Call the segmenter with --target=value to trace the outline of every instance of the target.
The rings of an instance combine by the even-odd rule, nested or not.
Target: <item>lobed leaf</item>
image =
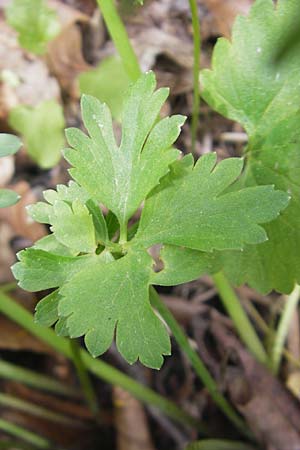
[[[65,151],[65,157],[73,167],[70,171],[73,178],[88,191],[91,197],[102,203],[117,216],[120,223],[125,224],[137,209],[150,191],[157,185],[161,177],[167,173],[170,165],[178,156],[178,151],[171,148],[178,136],[185,119],[182,115],[164,119],[155,125],[160,110],[168,95],[168,90],[163,88],[154,92],[156,84],[154,74],[150,72],[142,76],[132,87],[124,104],[122,126],[122,137],[120,147],[117,146],[113,132],[111,116],[108,107],[91,96],[82,96],[82,113],[85,126],[89,133],[90,137],[75,129],[69,129],[66,134],[68,141],[72,148]]]
[[[51,230],[59,242],[75,251],[85,253],[93,253],[96,249],[97,246],[93,219],[87,207],[78,200],[74,200],[71,206],[63,201],[58,201],[54,202],[53,209],[50,216]]]
[[[102,264],[103,260],[100,255],[84,255],[77,257],[69,257],[50,253],[46,251],[33,248],[29,248],[18,253],[17,256],[19,260],[12,268],[13,273],[15,277],[19,282],[20,287],[31,292],[54,288],[61,286],[77,272],[87,268],[92,264]]]
[[[56,190],[50,189],[43,192],[44,197],[47,203],[43,202],[38,202],[35,204],[27,206],[27,210],[32,219],[38,222],[47,224],[51,223],[50,217],[52,213],[53,209],[53,204],[57,201],[63,201],[69,204],[76,200],[80,200],[82,204],[85,203],[89,200],[89,196],[83,188],[73,181],[70,181],[67,186],[61,184],[57,185]]]

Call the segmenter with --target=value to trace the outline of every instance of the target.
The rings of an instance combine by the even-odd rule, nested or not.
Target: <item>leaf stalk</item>
[[[114,0],[97,0],[97,2],[108,30],[114,43],[117,50],[122,60],[125,69],[129,77],[134,81],[138,79],[141,74],[141,70],[136,56],[129,39],[127,32],[123,23],[118,13],[117,9],[115,5]]]
[[[241,305],[240,301],[223,272],[219,272],[212,277],[215,285],[219,293],[220,298],[226,310],[231,318],[240,337],[247,347],[260,363],[268,366],[269,360],[267,354],[259,338],[246,313]]]
[[[16,437],[23,440],[29,444],[41,449],[47,449],[51,448],[51,444],[48,440],[12,423],[2,419],[0,419],[0,430],[8,434]]]
[[[194,55],[193,68],[193,101],[192,120],[191,129],[192,141],[191,152],[195,154],[195,148],[197,137],[197,133],[199,114],[200,103],[199,80],[200,68],[201,46],[200,21],[198,14],[198,8],[196,0],[189,0],[189,3],[192,17],[193,37],[193,51]]]
[[[242,433],[249,438],[252,436],[248,430],[246,425],[234,410],[221,393],[215,381],[207,369],[197,353],[191,346],[186,335],[172,314],[166,306],[154,288],[150,286],[150,300],[153,307],[157,310],[172,332],[178,344],[189,360],[195,371],[209,392],[214,401],[227,417],[237,428]]]
[[[277,374],[279,370],[282,357],[284,350],[284,346],[290,327],[291,322],[294,314],[297,308],[300,297],[300,286],[297,284],[291,294],[285,297],[285,303],[276,333],[273,345],[271,359],[272,369],[275,374]]]
[[[146,404],[156,407],[168,416],[179,423],[199,430],[202,434],[206,435],[206,427],[195,418],[185,412],[171,401],[161,396],[149,388],[142,385],[100,359],[94,359],[87,351],[80,349],[81,358],[87,369],[96,376],[108,383],[113,385],[120,386],[141,401]],[[71,349],[69,340],[56,335],[53,329],[43,327],[35,323],[32,314],[8,296],[0,292],[0,311],[12,320],[38,338],[69,359],[73,361],[73,355]]]
[[[86,402],[90,410],[95,417],[98,418],[99,412],[99,407],[97,401],[97,397],[92,383],[90,377],[84,364],[81,357],[79,342],[75,339],[70,339],[70,344],[72,355],[72,359],[77,372],[78,377],[85,396]]]

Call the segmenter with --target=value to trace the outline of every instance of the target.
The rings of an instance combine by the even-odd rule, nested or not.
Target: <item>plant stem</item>
[[[5,420],[0,419],[0,430],[10,435],[12,435],[23,440],[28,443],[39,448],[43,449],[47,449],[51,448],[51,444],[48,440],[37,435],[23,428],[16,425]]]
[[[15,365],[0,359],[0,378],[8,379],[8,380],[20,382],[32,387],[50,392],[57,394],[75,398],[79,398],[78,391],[73,388],[62,383],[49,377]]]
[[[153,391],[149,388],[140,384],[118,370],[101,360],[95,359],[84,350],[80,349],[80,354],[83,362],[89,371],[110,384],[122,387],[145,404],[155,406],[171,418],[184,425],[196,428],[204,434],[207,434],[204,426],[196,419],[183,411],[172,402],[166,399]],[[49,345],[54,349],[68,358],[72,360],[73,357],[69,341],[67,339],[57,336],[52,329],[42,327],[34,322],[32,314],[8,296],[0,292],[0,311],[12,320]]]
[[[200,21],[199,21],[197,2],[196,0],[189,0],[190,8],[192,17],[193,37],[194,54],[193,71],[193,100],[192,123],[191,127],[192,139],[192,145],[191,150],[193,154],[195,151],[195,146],[197,137],[197,133],[199,113],[200,104],[199,81],[201,49]]]
[[[39,417],[46,420],[62,424],[74,424],[74,420],[59,413],[51,411],[46,408],[12,396],[5,393],[0,393],[0,405],[15,409],[24,412],[27,414]]]
[[[76,339],[70,339],[70,345],[72,353],[72,359],[76,369],[78,377],[86,399],[87,404],[89,408],[93,415],[97,418],[99,413],[99,409],[97,401],[97,397],[92,383],[90,377],[82,360],[80,351],[80,347]]]
[[[1,285],[0,290],[0,291],[5,292],[3,293],[9,292],[17,288],[18,287],[17,282],[12,282],[5,284]]]
[[[263,333],[265,333],[268,337],[274,341],[275,335],[274,331],[270,328],[258,312],[256,308],[253,306],[251,301],[249,299],[247,306],[249,313],[252,317],[252,318]],[[300,368],[300,361],[291,354],[287,349],[283,348],[282,353],[290,363],[294,365],[295,367]]]
[[[213,276],[214,283],[218,291],[223,304],[226,310],[231,318],[240,337],[247,347],[260,363],[267,365],[268,363],[268,356],[249,319],[232,287],[223,273],[219,272]]]
[[[243,421],[234,410],[219,390],[217,385],[195,350],[191,346],[186,335],[174,317],[164,303],[154,288],[150,286],[150,300],[152,305],[160,314],[171,330],[178,344],[187,356],[195,371],[206,387],[217,405],[229,419],[242,433],[248,437],[250,436],[245,423]]]
[[[13,450],[11,449],[18,450],[32,450],[32,449],[31,445],[30,448],[27,444],[9,440],[2,440],[1,438],[0,443],[0,450]]]
[[[283,353],[285,341],[287,337],[289,330],[291,321],[298,304],[300,296],[300,286],[296,285],[293,291],[289,296],[285,296],[285,303],[284,307],[279,323],[276,333],[272,350],[272,368],[274,373],[277,374],[279,369]]]
[[[138,79],[141,74],[139,63],[136,56],[128,37],[127,32],[115,6],[114,0],[97,0],[100,9],[103,16],[105,23],[113,41],[118,52],[122,60],[125,69],[129,77],[134,81]]]
[[[120,223],[120,231],[119,244],[121,244],[121,245],[127,242],[127,223]]]

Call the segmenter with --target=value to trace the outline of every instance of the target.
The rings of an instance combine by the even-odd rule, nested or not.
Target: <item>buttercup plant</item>
[[[106,105],[89,96],[82,97],[82,116],[88,135],[76,129],[68,129],[66,134],[70,147],[64,151],[64,157],[71,165],[70,174],[73,179],[68,186],[59,185],[56,190],[44,191],[45,202],[39,202],[29,208],[30,217],[39,222],[49,224],[52,234],[36,242],[34,246],[19,253],[13,271],[21,287],[30,291],[56,289],[37,305],[36,322],[48,326],[55,325],[56,334],[72,337],[85,336],[85,343],[92,356],[99,356],[109,348],[115,335],[118,350],[130,364],[138,359],[146,366],[157,369],[161,367],[164,355],[170,355],[170,340],[165,326],[149,304],[149,289],[151,285],[172,285],[198,278],[202,273],[219,270],[214,255],[229,249],[241,250],[247,245],[256,245],[267,241],[267,235],[261,224],[272,221],[288,206],[289,194],[268,186],[234,187],[243,170],[243,159],[230,158],[216,164],[216,154],[203,155],[195,164],[192,155],[181,157],[179,150],[173,147],[185,118],[179,115],[156,120],[169,93],[165,88],[155,90],[155,76],[151,71],[140,77],[131,87],[124,103],[121,142],[118,147],[114,136],[110,112]],[[155,244],[163,244],[161,258],[164,264],[164,269],[156,274],[149,250]],[[201,256],[197,265],[178,271],[184,258],[193,258],[195,252]],[[128,222],[144,201],[144,206],[139,223],[128,229]],[[102,215],[101,204],[110,211],[108,215]]]

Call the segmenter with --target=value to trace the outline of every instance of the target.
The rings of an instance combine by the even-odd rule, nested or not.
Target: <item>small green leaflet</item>
[[[4,133],[0,133],[0,158],[3,157],[14,154],[19,150],[22,145],[20,139],[16,136],[9,134]]]
[[[81,200],[76,200],[70,205],[63,201],[56,201],[53,206],[53,210],[51,216],[50,215],[51,230],[59,242],[77,252],[90,253],[94,252],[97,246],[96,244],[95,231],[92,217],[89,212],[86,206],[79,201]]]
[[[69,170],[75,181],[44,192],[45,200],[29,207],[29,213],[33,219],[50,225],[51,235],[36,242],[34,246],[17,254],[19,261],[12,269],[21,287],[30,291],[57,289],[38,304],[36,314],[37,323],[49,326],[55,325],[56,332],[60,335],[75,337],[84,336],[86,345],[92,355],[97,356],[108,350],[115,335],[118,350],[129,363],[139,360],[148,367],[160,368],[164,355],[170,354],[170,341],[166,328],[149,303],[149,288],[151,284],[171,285],[194,279],[205,272],[215,271],[219,263],[218,250],[243,248],[248,244],[263,242],[268,238],[260,224],[273,220],[288,204],[288,195],[269,186],[259,186],[233,189],[233,185],[242,173],[243,161],[238,158],[231,158],[216,165],[216,156],[212,154],[204,155],[195,165],[192,155],[178,160],[179,151],[171,148],[177,137],[184,118],[179,116],[158,120],[158,113],[167,95],[165,88],[154,92],[155,78],[151,72],[143,75],[130,89],[124,105],[121,144],[117,146],[114,138],[110,113],[107,107],[92,97],[84,97],[82,102],[84,122],[90,137],[77,130],[69,130],[67,134],[72,149],[65,150],[66,157],[73,167]],[[161,256],[164,266],[163,270],[156,274],[153,268],[154,262],[147,251],[154,244],[163,244]],[[140,220],[129,227],[127,240],[118,238],[120,225],[124,227],[143,201],[145,206]],[[109,211],[105,218],[102,212],[103,206]]]
[[[58,320],[58,304],[60,297],[57,289],[50,294],[42,299],[38,304],[36,308],[35,317],[35,322],[43,326],[49,327],[55,324]]]
[[[272,289],[287,293],[293,289],[295,282],[300,282],[300,133],[300,62],[298,48],[291,49],[280,65],[274,63],[274,56],[285,36],[287,23],[299,15],[299,2],[295,0],[278,0],[276,7],[272,0],[257,0],[248,17],[240,17],[236,20],[233,30],[231,43],[225,39],[220,39],[215,48],[213,56],[213,69],[202,71],[203,96],[212,107],[222,114],[241,123],[245,128],[249,136],[249,143],[246,149],[246,169],[239,186],[251,186],[271,184],[278,189],[288,191],[292,198],[289,206],[278,219],[264,227],[270,240],[259,246],[246,247],[242,255],[236,252],[224,256],[225,271],[235,284],[247,283],[265,294]]]
[[[22,135],[27,150],[32,159],[43,169],[51,168],[57,164],[61,157],[61,150],[64,144],[64,138],[63,131],[65,124],[63,112],[61,105],[54,100],[47,100],[34,107],[20,105],[10,111],[9,118],[9,122],[10,126]]]
[[[6,18],[8,22],[19,34],[19,42],[22,47],[32,52],[40,55],[45,53],[47,49],[47,45],[49,41],[55,38],[60,31],[60,25],[55,11],[47,6],[47,2],[44,0],[13,0],[10,5],[6,8]]]
[[[253,187],[227,193],[223,192],[240,176],[244,161],[238,158],[229,158],[216,165],[216,154],[210,153],[199,159],[194,167],[191,155],[178,162],[174,171],[170,173],[158,189],[147,200],[142,214],[140,226],[135,240],[149,247],[154,244],[163,243],[182,246],[197,250],[206,251],[232,249],[241,249],[248,243],[260,243],[267,240],[266,232],[258,224],[268,222],[276,218],[279,212],[287,206],[288,196],[280,191],[276,191],[270,186]]]
[[[16,136],[4,133],[0,133],[0,158],[3,157],[15,154],[20,148],[22,144],[19,138]],[[20,197],[17,193],[11,190],[7,189],[0,189],[0,208],[11,206],[17,203]]]
[[[47,252],[52,253],[56,255],[67,256],[75,256],[79,253],[75,250],[75,251],[65,246],[59,242],[53,233],[42,238],[35,242],[34,246],[32,248],[43,250]]]
[[[202,252],[195,250],[183,247],[169,245],[165,245],[161,250],[160,254],[160,258],[163,263],[163,269],[158,272],[154,272],[151,277],[151,281],[152,285],[170,286],[181,284],[197,279],[204,274],[215,273],[221,269],[221,264],[218,257],[215,253]]]
[[[148,72],[135,83],[130,90],[123,108],[122,137],[120,147],[117,146],[113,132],[111,115],[107,106],[90,96],[82,96],[82,113],[85,126],[89,133],[90,138],[77,129],[67,129],[67,139],[73,149],[65,150],[64,155],[68,162],[75,167],[70,170],[71,176],[83,187],[87,190],[92,197],[103,204],[115,214],[121,224],[125,224],[137,209],[150,191],[158,184],[160,178],[168,172],[168,167],[178,156],[179,152],[171,147],[179,135],[180,128],[186,118],[182,116],[175,116],[161,120],[155,125],[160,110],[168,95],[168,89],[163,88],[154,92],[156,83],[153,72]]]
[[[106,223],[101,209],[94,200],[90,199],[86,191],[73,181],[70,181],[68,186],[62,185],[58,185],[56,190],[51,189],[44,191],[44,198],[49,203],[41,202],[31,205],[27,208],[31,217],[38,222],[52,225],[51,229],[60,245],[68,247],[74,252],[92,252],[96,247],[96,241],[103,243],[108,242],[108,233]]]
[[[16,204],[20,198],[20,196],[15,192],[11,190],[7,189],[0,189],[0,208],[4,208]]]
[[[16,278],[20,280],[19,284],[22,288],[32,292],[54,288],[60,286],[64,283],[76,273],[83,268],[89,267],[92,263],[96,265],[103,262],[103,258],[96,255],[84,255],[77,257],[71,257],[53,254],[43,250],[33,248],[29,248],[18,253],[18,258],[20,262],[16,263],[13,267],[13,273]]]

